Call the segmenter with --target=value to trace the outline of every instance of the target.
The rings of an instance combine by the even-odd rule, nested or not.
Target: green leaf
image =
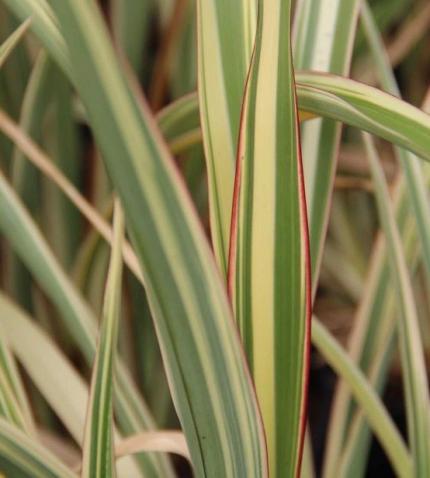
[[[254,55],[245,96],[239,146],[233,211],[229,283],[235,312],[256,386],[268,443],[269,465],[271,476],[298,476],[305,428],[304,418],[310,334],[310,268],[303,177],[301,161],[294,77],[290,48],[290,1],[260,0],[259,15]]]
[[[22,19],[27,19],[31,16],[31,29],[40,39],[45,45],[47,49],[52,55],[61,68],[71,76],[73,70],[69,59],[69,55],[63,38],[58,28],[57,22],[50,5],[46,0],[4,0],[4,2],[13,13]]]
[[[115,39],[127,58],[131,65],[137,73],[140,73],[143,67],[147,68],[144,61],[144,54],[149,38],[151,23],[151,14],[153,13],[156,2],[152,0],[125,2],[121,0],[114,0],[110,3],[113,32]]]
[[[0,69],[4,63],[12,52],[16,46],[23,37],[27,31],[30,25],[31,20],[27,20],[19,26],[0,46]]]
[[[114,378],[113,374],[116,352],[122,288],[122,244],[124,233],[124,219],[121,207],[117,199],[114,208],[114,233],[111,258],[107,279],[104,301],[103,314],[99,343],[94,366],[88,410],[83,453],[83,465],[82,476],[90,478],[108,478],[116,476],[112,434],[113,434],[113,418],[112,395]]]
[[[36,441],[25,434],[18,428],[17,428],[0,417],[0,469],[9,476],[19,476],[25,478],[76,478],[76,475],[64,465],[53,455]]]
[[[35,434],[35,428],[29,404],[13,357],[9,349],[9,345],[5,339],[4,330],[0,323],[0,415],[13,424],[28,434]]]
[[[15,251],[37,280],[40,286],[58,309],[65,324],[88,363],[91,364],[95,353],[96,319],[91,311],[56,260],[38,229],[1,173],[0,175],[0,230],[13,246]],[[116,390],[116,403],[119,422],[123,431],[127,433],[136,432],[142,429],[152,429],[155,425],[151,416],[126,370],[121,366],[118,373],[118,386]],[[152,472],[156,477],[157,469],[169,477],[169,466],[160,459],[146,456],[144,466],[148,474]]]
[[[410,454],[400,434],[381,400],[360,370],[318,319],[314,316],[312,326],[312,342],[327,362],[347,384],[378,439],[385,451],[399,477],[408,477],[412,476],[413,464]]]
[[[301,110],[334,119],[381,137],[397,145],[405,148],[426,160],[430,160],[430,116],[419,109],[399,99],[370,86],[355,81],[329,74],[322,74],[310,72],[297,74],[296,79],[298,86],[299,106]]]
[[[115,57],[99,12],[93,2],[67,1],[53,4],[74,64],[78,89],[116,189],[126,212],[127,226],[141,264],[147,291],[175,403],[189,446],[196,474],[200,476],[218,476],[265,475],[264,443],[256,402],[232,319],[227,297],[207,243],[191,205],[146,107],[133,97]]]
[[[395,315],[395,301],[386,254],[386,246],[384,238],[380,237],[376,243],[369,273],[361,302],[350,337],[349,352],[360,365],[368,376],[369,380],[378,392],[382,392],[388,373],[390,361],[394,351]],[[398,227],[401,233],[406,257],[411,274],[414,273],[420,251],[417,233],[417,223],[407,198],[412,196],[411,207],[414,203],[414,197],[419,199],[420,191],[428,189],[430,172],[427,164],[420,165],[415,157],[404,151],[398,149],[397,154],[403,159],[402,168],[412,168],[412,174],[400,176],[392,190],[393,204],[395,208]],[[339,447],[343,447],[342,464],[336,463],[336,470],[342,469],[343,476],[363,476],[370,445],[370,433],[359,411],[355,410],[348,429],[344,429],[348,410],[348,394],[344,386],[340,385],[335,395],[333,408],[336,412],[332,416],[339,425],[341,432],[337,437],[331,428],[328,434],[330,440],[336,441]],[[398,91],[377,32],[367,9],[363,3],[362,12],[362,21],[366,36],[371,46],[375,64],[384,87],[393,93],[398,95]],[[414,206],[415,211],[424,211],[427,205],[421,201]],[[428,217],[417,221],[421,228],[428,222]],[[425,242],[426,230],[421,230],[421,243]],[[419,178],[413,173],[418,169],[420,173]],[[409,181],[410,187],[406,188],[405,179]],[[413,186],[414,181],[418,187]]]
[[[35,62],[27,84],[22,102],[19,121],[20,127],[37,142],[41,141],[45,117],[51,92],[53,67],[53,63],[48,59],[45,53],[41,52]],[[32,213],[38,212],[40,205],[40,178],[33,166],[28,163],[19,148],[14,147],[11,168],[11,179],[14,189]],[[10,289],[14,296],[22,304],[29,308],[32,302],[31,295],[31,279],[30,275],[21,262],[11,254],[9,258]]]
[[[298,3],[294,21],[294,65],[297,70],[312,70],[348,76],[349,72],[360,2],[356,0],[344,1],[318,0],[303,0]],[[305,181],[306,185],[312,269],[313,295],[315,294],[319,280],[319,272],[325,240],[327,225],[341,133],[341,124],[328,119],[322,119],[303,124],[301,128],[301,142],[303,154]]]
[[[296,81],[298,104],[301,119],[305,120],[318,116],[326,117],[366,131],[383,138],[414,153],[430,162],[430,116],[419,109],[399,99],[377,89],[350,79],[334,75],[311,72],[297,72]],[[173,104],[159,117],[168,124],[169,140],[174,141],[175,136],[184,135],[184,130],[180,128],[180,121],[182,117],[187,117],[194,129],[198,113],[196,100],[195,96],[190,95]],[[196,109],[192,112],[193,103]]]
[[[0,291],[0,319],[2,328],[13,352],[37,388],[78,445],[82,444],[84,435],[85,417],[85,411],[89,396],[87,385],[65,355],[37,323]],[[128,457],[118,462],[119,476],[136,477],[142,476],[135,462]]]
[[[391,266],[392,277],[395,287],[399,312],[398,325],[398,333],[403,371],[407,413],[408,435],[410,441],[415,470],[414,471],[417,476],[426,476],[430,474],[430,447],[428,438],[430,434],[430,406],[427,377],[415,303],[401,241],[392,208],[390,196],[384,175],[374,144],[370,136],[363,133],[364,142],[368,156],[373,178],[380,220],[387,242],[388,255]]]
[[[387,249],[385,239],[381,234],[376,242],[370,261],[369,271],[359,306],[355,315],[348,345],[348,354],[359,365],[376,391],[381,394],[386,381],[394,349],[394,338],[396,327],[395,295],[390,279],[390,271],[387,259]],[[342,456],[335,459],[336,469],[341,471],[341,476],[350,477],[360,477],[365,471],[370,444],[370,432],[359,409],[355,410],[351,419],[350,396],[346,384],[339,382],[333,400],[333,412],[329,430],[329,439],[335,443],[336,454],[343,449]],[[412,272],[417,262],[418,253],[416,227],[415,221],[410,211],[404,179],[400,176],[393,187],[393,205],[396,211],[396,220],[401,233],[409,267]],[[426,181],[428,185],[430,180],[430,168],[426,168]],[[331,476],[325,471],[323,476]]]
[[[198,44],[198,68],[199,100],[201,111],[201,120],[208,174],[209,196],[212,241],[219,266],[224,276],[227,271],[227,264],[234,176],[235,159],[238,141],[240,116],[243,94],[247,72],[249,67],[254,36],[257,0],[198,0],[197,22]],[[233,44],[235,54],[231,54]]]
[[[424,180],[421,163],[415,156],[400,148],[396,148],[396,152],[404,174],[411,203],[413,212],[415,216],[423,252],[423,258],[426,269],[427,276],[430,284],[430,204],[428,198],[428,192]],[[382,86],[387,92],[395,96],[400,97],[400,91],[398,86],[388,58],[381,38],[367,2],[363,2],[361,13],[361,19],[365,35],[368,42],[373,59],[373,63],[380,78]]]

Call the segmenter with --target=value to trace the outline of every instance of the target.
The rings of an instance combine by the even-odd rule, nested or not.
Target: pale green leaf
[[[0,176],[0,227],[5,237],[9,239],[17,254],[37,279],[39,284],[61,313],[61,316],[87,361],[91,364],[95,352],[96,320],[93,314],[56,260],[38,229],[1,173]],[[128,433],[137,431],[141,429],[152,429],[155,425],[147,409],[125,369],[120,366],[118,376],[118,386],[116,390],[118,418],[123,431]],[[145,460],[147,471],[156,470],[159,466],[168,477],[169,469],[168,465],[156,459],[150,458]]]
[[[94,4],[82,1],[64,1],[53,5],[74,64],[79,65],[76,70],[77,86],[116,189],[126,212],[127,226],[141,264],[147,291],[176,407],[184,429],[197,474],[234,476],[247,473],[264,474],[263,438],[258,419],[258,411],[238,339],[235,333],[227,298],[206,241],[165,148],[159,140],[159,135],[145,106],[136,101],[127,85],[111,46],[99,12]]]
[[[430,406],[427,377],[415,303],[403,249],[383,171],[373,142],[370,136],[363,132],[363,137],[371,168],[380,220],[387,242],[387,250],[392,273],[391,277],[395,286],[399,312],[398,325],[398,333],[402,362],[407,415],[408,433],[417,476],[427,476],[430,472],[430,446],[428,438],[430,434]]]
[[[359,9],[359,0],[342,1],[336,0],[299,0],[296,9],[294,24],[294,65],[297,70],[312,70],[347,76],[349,72]],[[302,124],[301,137],[307,198],[312,269],[313,295],[316,291],[319,277],[319,272],[328,221],[328,216],[341,133],[341,125],[331,120],[324,119]]]
[[[29,317],[0,291],[0,321],[8,342],[14,354],[22,365],[37,388],[78,445],[82,444],[84,435],[85,413],[89,395],[88,388],[83,379],[55,343],[46,334],[35,321]],[[121,476],[136,478],[142,476],[135,462],[129,458],[125,458],[118,463],[118,469]]]
[[[225,276],[227,267],[235,162],[238,141],[240,117],[246,77],[250,62],[255,30],[256,10],[257,0],[198,0],[197,19],[198,47],[198,66],[199,102],[201,109],[201,120],[206,159],[207,163],[212,241],[219,266]],[[231,54],[233,44],[235,54]]]
[[[368,421],[394,467],[399,477],[406,478],[412,476],[413,465],[411,456],[400,434],[379,397],[360,370],[353,361],[342,349],[336,340],[330,334],[322,323],[314,316],[312,327],[312,342],[327,362],[339,375],[345,381]]]
[[[25,478],[76,478],[76,475],[64,465],[53,455],[36,441],[25,434],[19,429],[2,418],[0,418],[0,469],[9,476],[19,476]]]

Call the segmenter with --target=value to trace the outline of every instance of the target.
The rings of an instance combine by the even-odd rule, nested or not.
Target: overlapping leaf
[[[199,102],[201,110],[201,121],[207,166],[209,186],[212,240],[221,272],[226,275],[233,190],[235,159],[238,141],[240,116],[244,87],[250,61],[254,37],[256,13],[256,0],[231,1],[227,0],[198,0],[197,20],[198,30],[198,80]],[[235,54],[231,55],[233,47]]]
[[[391,268],[391,276],[396,289],[399,313],[398,324],[398,332],[403,371],[406,401],[408,432],[414,463],[414,472],[418,476],[427,476],[430,472],[430,451],[428,438],[430,431],[430,402],[429,398],[427,376],[415,302],[400,237],[395,220],[388,189],[375,147],[370,136],[363,134],[365,144],[373,177],[380,219],[387,242],[388,257]]]
[[[231,477],[245,469],[258,475],[264,473],[263,441],[258,420],[258,412],[244,362],[234,330],[226,296],[197,219],[179,182],[166,151],[146,110],[139,108],[127,87],[107,38],[100,15],[92,3],[68,1],[53,5],[72,58],[76,58],[80,66],[75,70],[77,87],[89,114],[90,121],[103,152],[112,178],[126,210],[127,222],[145,277],[145,281],[178,411],[185,431],[196,471],[200,474],[223,473]]]

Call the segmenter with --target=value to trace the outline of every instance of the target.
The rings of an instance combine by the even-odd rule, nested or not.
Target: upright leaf
[[[226,274],[234,177],[234,169],[239,131],[240,113],[245,82],[251,56],[255,26],[256,0],[197,0],[198,64],[198,85],[201,119],[208,175],[212,241],[219,266],[223,274]],[[231,53],[234,44],[234,54]]]
[[[324,72],[347,76],[350,66],[359,8],[359,0],[340,1],[336,0],[298,0],[295,18],[294,64],[296,69]],[[327,119],[302,124],[301,138],[304,162],[304,168],[309,218],[309,226],[313,284],[313,293],[315,294],[318,282],[320,265],[328,220],[329,207],[332,192],[341,132],[341,124]]]
[[[145,55],[145,51],[149,38],[151,23],[151,16],[154,12],[154,8],[156,4],[155,0],[135,1],[114,0],[110,3],[113,32],[116,41],[126,56],[131,65],[139,75],[143,67],[147,68],[144,61]]]
[[[47,57],[46,52],[41,52],[38,56],[32,69],[24,94],[21,107],[19,121],[21,128],[29,134],[37,143],[41,142],[44,121],[51,93],[51,81],[54,64]],[[10,167],[11,181],[15,190],[32,213],[39,212],[40,198],[39,176],[33,166],[27,162],[20,149],[15,147],[13,151],[12,160]],[[16,299],[27,308],[31,307],[32,300],[31,293],[31,276],[20,260],[10,253],[8,266],[9,272],[10,290]]]
[[[82,476],[90,478],[108,478],[116,476],[113,446],[112,394],[114,377],[113,375],[116,351],[122,287],[122,244],[124,232],[124,221],[122,209],[117,199],[114,209],[114,234],[111,258],[105,292],[103,312],[103,319],[94,368],[87,414],[87,420],[84,444]]]
[[[255,382],[267,437],[271,476],[299,476],[304,432],[310,325],[310,270],[306,210],[300,149],[294,77],[291,58],[290,25],[291,2],[282,0],[260,0],[255,50],[245,97],[237,163],[235,201],[232,225],[231,256],[229,279],[234,307]]]

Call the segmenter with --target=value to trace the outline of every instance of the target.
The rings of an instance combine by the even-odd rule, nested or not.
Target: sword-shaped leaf
[[[145,105],[136,100],[127,84],[111,45],[100,13],[93,2],[67,0],[52,4],[75,67],[75,82],[86,109],[115,187],[126,212],[127,226],[141,264],[147,291],[176,407],[187,439],[196,473],[203,476],[219,476],[264,475],[265,465],[264,444],[256,401],[232,318],[226,294],[207,243],[196,216],[157,129]]]
[[[352,0],[345,2],[338,0],[300,0],[297,5],[294,28],[294,65],[297,70],[310,70],[348,76],[351,60],[359,8],[359,0]],[[315,294],[319,278],[319,271],[328,220],[329,207],[333,188],[342,125],[329,119],[322,119],[303,124],[301,130],[301,141],[303,154],[304,170],[309,218],[310,248],[311,252],[313,292]]]
[[[58,309],[65,324],[88,363],[91,363],[95,352],[96,326],[96,318],[56,260],[39,230],[2,174],[0,174],[0,230],[13,246],[16,253],[38,281],[40,286]],[[154,428],[155,424],[149,412],[138,393],[136,388],[124,367],[120,365],[118,375],[118,386],[116,390],[118,420],[124,431],[128,433]],[[161,471],[169,477],[170,467],[161,458],[151,457],[143,457],[145,464],[142,464],[149,476],[156,476]]]
[[[93,374],[88,409],[84,443],[82,476],[89,478],[110,478],[116,476],[113,436],[113,413],[112,400],[114,376],[114,372],[122,288],[122,244],[124,233],[124,223],[123,212],[117,199],[114,208],[114,232],[111,257],[104,298],[103,318]]]
[[[76,474],[70,470],[50,452],[34,439],[30,437],[18,428],[1,418],[0,419],[0,469],[9,476],[18,476],[24,478],[76,478]]]
[[[28,19],[19,26],[0,46],[0,69],[4,63],[27,31],[32,21]]]
[[[198,0],[197,20],[198,42],[198,81],[199,101],[201,109],[201,121],[208,175],[210,212],[212,240],[221,271],[225,276],[227,269],[227,261],[233,191],[235,160],[239,132],[240,114],[246,77],[250,62],[255,28],[256,0]]]
[[[256,386],[268,443],[270,476],[295,476],[299,475],[305,420],[305,411],[310,331],[310,269],[305,197],[301,162],[296,99],[290,40],[290,2],[281,0],[260,0],[255,50],[245,95],[237,162],[235,200],[233,211],[229,284],[235,311]]]

